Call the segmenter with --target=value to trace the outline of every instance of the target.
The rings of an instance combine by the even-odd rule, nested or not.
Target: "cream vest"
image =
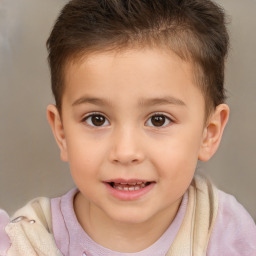
[[[206,256],[207,247],[212,229],[216,218],[218,205],[218,190],[209,182],[206,179],[196,176],[188,189],[188,203],[184,219],[180,229],[173,243],[166,256]],[[33,200],[14,214],[13,219],[6,227],[6,231],[10,238],[12,243],[12,245],[8,251],[6,256],[62,256],[55,243],[52,230],[50,203],[50,199],[46,198],[38,198]]]

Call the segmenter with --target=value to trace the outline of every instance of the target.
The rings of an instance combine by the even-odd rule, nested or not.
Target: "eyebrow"
[[[139,105],[143,106],[147,106],[164,105],[173,105],[186,106],[186,104],[181,100],[177,98],[169,96],[165,96],[167,97],[163,97],[148,99],[141,99],[139,103]]]
[[[165,96],[167,97],[160,97],[147,99],[143,99],[143,98],[139,100],[139,106],[147,106],[166,105],[173,105],[186,106],[186,104],[181,100],[177,98],[169,96]],[[112,105],[110,101],[109,100],[101,99],[102,98],[88,97],[84,96],[76,100],[72,103],[72,106],[75,106],[83,104],[88,104],[86,103],[102,106],[107,106]]]
[[[82,97],[76,100],[72,103],[72,106],[76,106],[77,105],[89,103],[91,104],[103,106],[110,105],[109,101],[99,98],[89,97]]]

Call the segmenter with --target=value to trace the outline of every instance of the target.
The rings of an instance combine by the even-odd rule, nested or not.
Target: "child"
[[[213,156],[219,145],[229,114],[229,108],[224,102],[224,64],[228,47],[228,37],[225,26],[225,19],[222,9],[209,0],[100,0],[72,0],[64,7],[47,42],[52,81],[52,88],[56,103],[47,107],[48,119],[61,153],[61,159],[69,163],[72,176],[77,187],[61,197],[52,199],[42,198],[35,199],[14,214],[11,220],[3,210],[0,215],[0,255],[59,255],[90,256],[103,255],[120,256],[124,255],[141,256],[158,255],[179,256],[200,255],[251,256],[256,255],[256,225],[246,211],[233,197],[218,190],[209,181],[194,175],[198,160],[207,161]]]

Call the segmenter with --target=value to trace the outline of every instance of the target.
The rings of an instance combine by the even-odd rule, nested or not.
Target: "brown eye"
[[[95,115],[93,116],[92,117],[92,123],[96,126],[102,126],[103,125],[105,121],[105,117],[99,115]]]
[[[98,114],[95,114],[91,115],[87,117],[86,117],[85,121],[88,125],[93,126],[99,127],[102,126],[109,125],[109,123],[106,118],[102,115]]]
[[[162,127],[166,126],[171,122],[170,118],[166,117],[168,116],[162,115],[156,115],[158,114],[151,116],[146,123],[146,125],[156,127]]]
[[[165,117],[163,116],[153,116],[152,119],[152,121],[151,121],[154,126],[163,126],[165,122]]]

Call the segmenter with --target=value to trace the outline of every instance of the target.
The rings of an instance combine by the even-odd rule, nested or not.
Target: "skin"
[[[92,239],[103,246],[116,251],[125,252],[135,252],[145,249],[157,240],[169,226],[175,217],[184,194],[189,186],[194,175],[198,159],[208,161],[218,148],[223,131],[228,119],[229,109],[227,105],[221,104],[214,110],[205,123],[205,103],[203,95],[194,81],[193,68],[191,64],[182,60],[172,52],[158,49],[145,49],[141,50],[131,49],[120,52],[110,52],[96,53],[80,61],[66,66],[65,89],[62,99],[62,113],[61,118],[54,104],[47,107],[48,119],[61,152],[61,159],[69,163],[72,176],[80,192],[76,196],[74,202],[74,209],[79,222]],[[151,181],[151,189],[134,199],[124,200],[112,195],[106,182],[117,179]],[[102,119],[102,125],[95,126],[95,111]],[[164,121],[159,126],[155,125],[154,113]]]

